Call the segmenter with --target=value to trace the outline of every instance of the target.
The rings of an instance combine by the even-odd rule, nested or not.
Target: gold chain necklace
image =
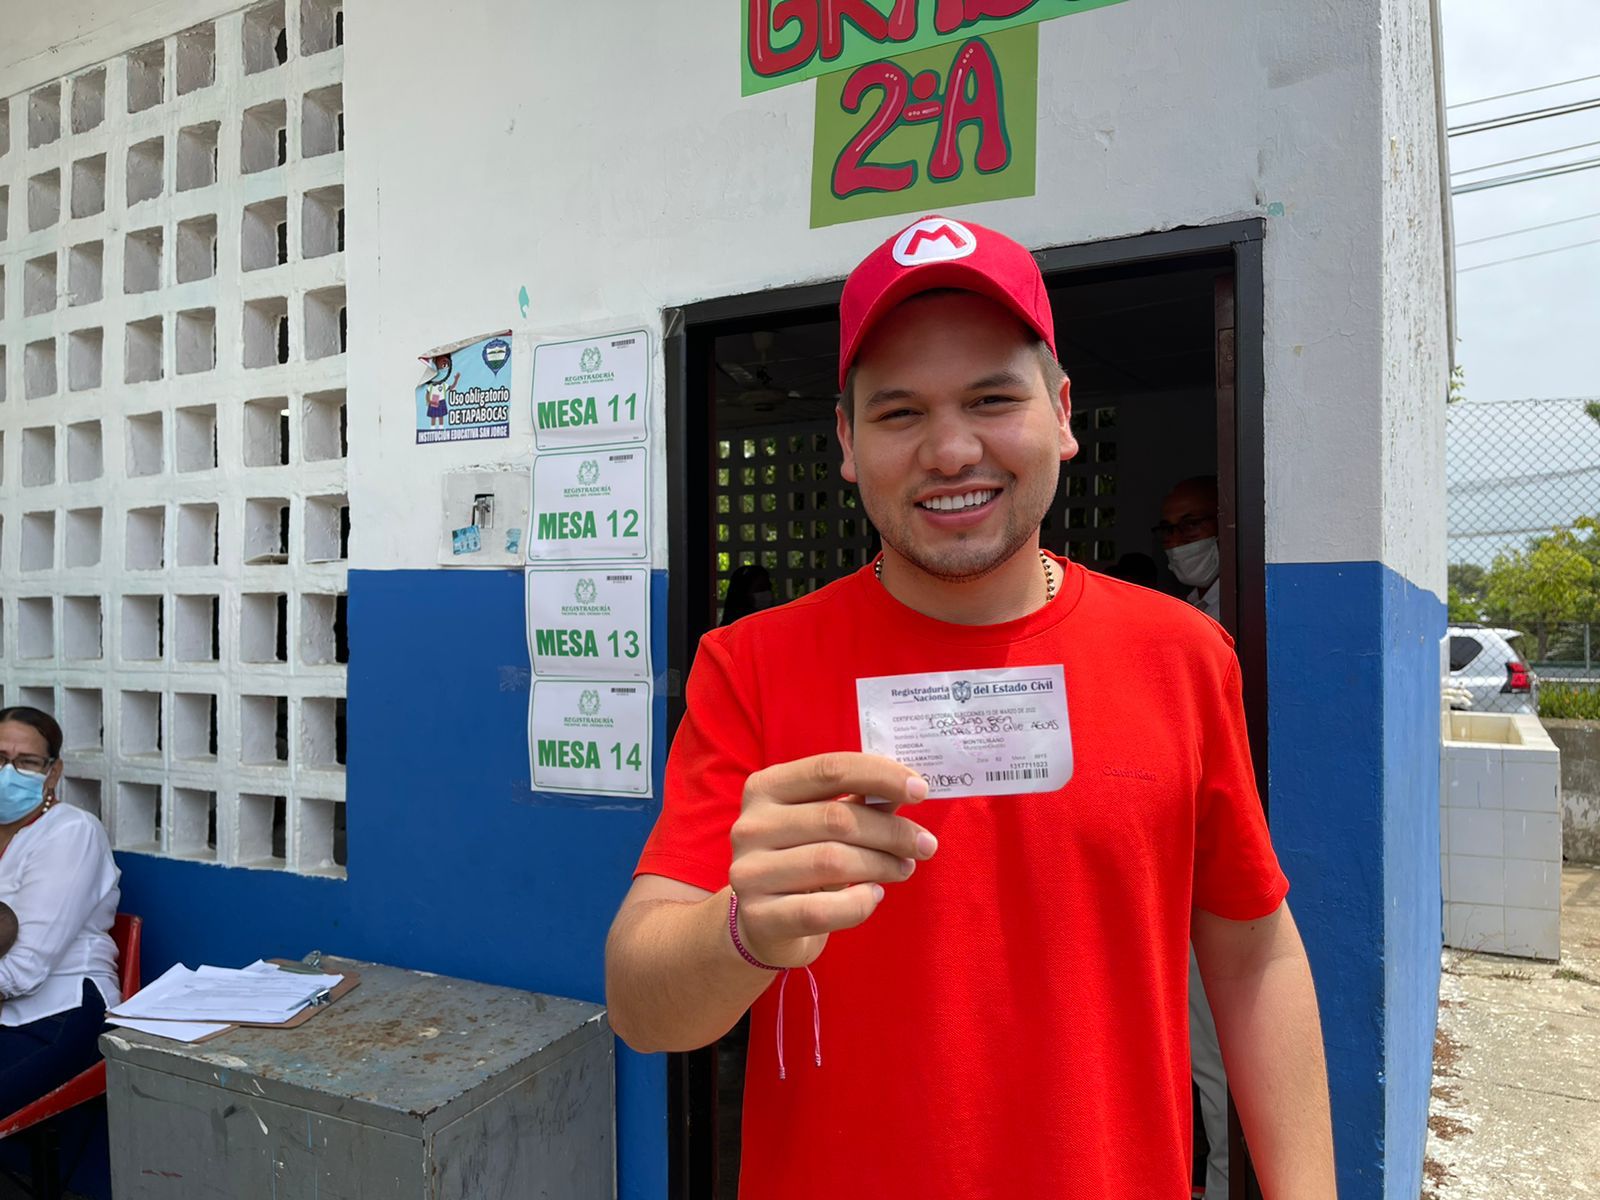
[[[1045,551],[1040,549],[1038,553],[1045,578],[1046,586],[1046,605],[1053,600],[1056,590],[1056,580],[1051,570],[1049,557]],[[875,578],[881,583],[883,567],[883,558],[880,554],[874,565]]]

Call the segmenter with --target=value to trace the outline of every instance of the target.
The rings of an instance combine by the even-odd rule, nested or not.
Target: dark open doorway
[[[1153,569],[1156,587],[1181,595],[1151,530],[1168,487],[1189,475],[1219,476],[1223,620],[1237,639],[1258,779],[1265,797],[1265,625],[1260,222],[1244,222],[1038,252],[1056,319],[1058,349],[1072,381],[1074,431],[1082,448],[1063,473],[1043,534],[1046,547],[1096,570]],[[700,635],[720,622],[730,577],[743,563],[764,567],[781,604],[870,562],[878,543],[852,488],[839,477],[833,411],[836,395],[838,284],[824,284],[700,303],[667,313],[668,438],[670,725],[681,716],[681,690]],[[744,1039],[738,1029],[718,1046],[672,1058],[669,1070],[670,1187],[673,1197],[722,1199],[735,1196]],[[1256,1195],[1235,1122],[1233,1197]]]

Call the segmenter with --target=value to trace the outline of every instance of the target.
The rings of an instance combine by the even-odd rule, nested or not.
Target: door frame
[[[1034,256],[1048,282],[1078,271],[1229,252],[1234,274],[1234,381],[1232,406],[1218,399],[1217,450],[1224,613],[1233,611],[1244,703],[1258,791],[1269,818],[1264,419],[1264,219],[1252,218],[1035,250]],[[690,398],[709,396],[713,385],[711,347],[715,336],[769,327],[773,320],[836,319],[842,279],[701,301],[663,310],[666,483],[668,523],[667,636],[667,731],[669,743],[683,714],[683,688],[700,632],[714,626],[715,608],[709,601],[714,548],[709,529],[711,506],[705,506],[706,527],[696,536],[689,519],[695,486],[707,500],[713,495],[712,410]],[[715,1155],[706,1149],[715,1118],[714,1077],[709,1105],[705,1097],[706,1063],[693,1061],[696,1053],[669,1057],[668,1102],[669,1198],[700,1197]],[[1237,1200],[1260,1197],[1230,1106],[1234,1163],[1230,1191]]]

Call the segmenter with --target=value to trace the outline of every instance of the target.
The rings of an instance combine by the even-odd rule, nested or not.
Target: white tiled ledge
[[[1506,714],[1450,713],[1444,743],[1440,838],[1445,944],[1460,949],[1553,960],[1559,959],[1561,842],[1559,751],[1534,716]]]

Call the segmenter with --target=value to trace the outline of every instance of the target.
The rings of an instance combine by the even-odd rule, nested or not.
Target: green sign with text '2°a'
[[[810,224],[813,228],[866,218],[917,211],[943,211],[960,204],[1033,195],[1036,186],[1038,26],[1031,24],[916,53],[876,61],[817,80]]]

